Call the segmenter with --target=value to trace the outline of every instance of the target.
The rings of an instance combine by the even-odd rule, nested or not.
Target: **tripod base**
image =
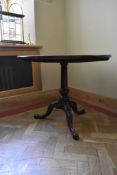
[[[69,129],[73,138],[73,139],[78,140],[79,140],[79,135],[78,135],[73,127],[73,123],[72,112],[73,110],[76,114],[80,115],[85,113],[85,112],[84,108],[83,110],[79,110],[78,111],[76,102],[72,101],[70,101],[68,97],[66,98],[62,97],[57,101],[55,102],[50,104],[47,109],[46,113],[42,115],[36,114],[34,116],[35,119],[43,119],[47,118],[49,114],[53,111],[54,108],[59,109],[65,110],[64,111],[66,115],[66,118],[68,126]]]

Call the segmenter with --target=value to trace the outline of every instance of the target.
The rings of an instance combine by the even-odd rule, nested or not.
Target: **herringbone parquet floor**
[[[48,119],[44,120],[37,120],[33,119],[33,112],[41,112],[45,111],[45,108],[37,109],[37,110],[23,113],[9,117],[1,118],[0,121],[0,175],[117,175],[117,119],[94,111],[87,111],[87,113],[79,117],[74,114],[74,124],[78,131],[80,136],[80,141],[74,141],[71,136],[69,132],[66,124],[65,115],[63,111],[56,110],[50,115]]]

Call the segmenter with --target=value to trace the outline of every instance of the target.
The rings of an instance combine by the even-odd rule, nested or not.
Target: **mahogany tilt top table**
[[[64,110],[66,116],[68,127],[70,131],[73,138],[73,139],[78,140],[79,140],[79,135],[78,135],[73,127],[72,111],[73,111],[79,115],[85,113],[85,110],[79,110],[78,111],[76,102],[70,100],[68,96],[68,91],[69,93],[68,86],[67,71],[67,67],[68,63],[81,63],[88,62],[103,61],[107,61],[112,56],[110,55],[33,55],[29,56],[18,56],[18,58],[24,61],[37,62],[56,63],[60,63],[61,67],[61,81],[60,98],[59,97],[58,101],[54,102],[48,106],[47,112],[44,115],[34,114],[34,118],[37,119],[45,119],[52,111],[55,108]]]

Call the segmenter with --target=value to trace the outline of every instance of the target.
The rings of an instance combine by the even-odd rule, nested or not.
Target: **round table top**
[[[89,62],[98,61],[103,61],[110,60],[108,59],[112,56],[110,55],[28,55],[24,56],[18,56],[18,59],[25,60],[23,61],[38,62],[42,62],[55,63],[59,63],[63,62],[68,63],[70,62],[71,63]]]

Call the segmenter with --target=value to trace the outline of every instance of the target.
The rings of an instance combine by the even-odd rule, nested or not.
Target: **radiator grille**
[[[5,90],[9,89],[12,89],[14,87],[13,74],[13,70],[12,66],[7,66],[3,67],[0,67],[0,90],[2,90],[7,89]]]
[[[23,62],[17,59],[16,56],[0,56],[0,91],[2,91],[14,89],[29,87],[33,85],[32,68],[32,63],[30,62]]]

